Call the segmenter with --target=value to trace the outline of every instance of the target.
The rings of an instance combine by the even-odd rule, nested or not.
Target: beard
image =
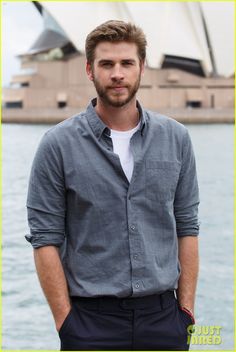
[[[96,90],[99,97],[103,102],[104,103],[112,107],[122,107],[129,103],[134,97],[139,89],[141,77],[141,70],[136,81],[132,85],[128,84],[125,84],[120,81],[114,81],[112,85],[106,87],[101,85],[98,80],[94,76],[93,81]],[[129,95],[118,92],[114,92],[114,87],[119,86],[125,87],[125,91],[129,93],[127,94]]]

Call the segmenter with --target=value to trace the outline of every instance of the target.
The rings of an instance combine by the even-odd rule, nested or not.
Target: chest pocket
[[[146,195],[147,199],[154,200],[160,202],[173,201],[178,181],[180,169],[180,163],[172,161],[168,161],[146,160],[146,175],[145,179],[146,185]]]

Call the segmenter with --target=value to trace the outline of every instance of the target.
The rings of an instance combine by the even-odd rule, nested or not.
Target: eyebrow
[[[114,61],[112,60],[106,59],[102,59],[98,61],[98,64],[102,65],[100,64],[110,63],[114,63]],[[124,59],[120,61],[123,63],[130,62],[130,63],[134,63],[137,61],[133,59]]]
[[[108,63],[112,63],[114,61],[106,59],[102,59],[98,61],[98,64]]]

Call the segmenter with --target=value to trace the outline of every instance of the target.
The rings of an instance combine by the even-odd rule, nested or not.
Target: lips
[[[110,87],[110,89],[122,89],[127,87],[125,86],[114,86]]]
[[[128,88],[127,86],[123,85],[117,85],[115,86],[110,86],[109,85],[108,90],[114,94],[125,94]]]
[[[109,88],[115,92],[119,92],[117,93],[125,91],[127,88],[126,86],[113,86],[115,87],[111,87]]]

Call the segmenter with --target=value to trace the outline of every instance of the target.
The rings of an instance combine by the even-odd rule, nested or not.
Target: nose
[[[118,64],[114,66],[111,74],[111,79],[114,81],[119,81],[124,79],[124,76],[122,68],[119,64]]]

